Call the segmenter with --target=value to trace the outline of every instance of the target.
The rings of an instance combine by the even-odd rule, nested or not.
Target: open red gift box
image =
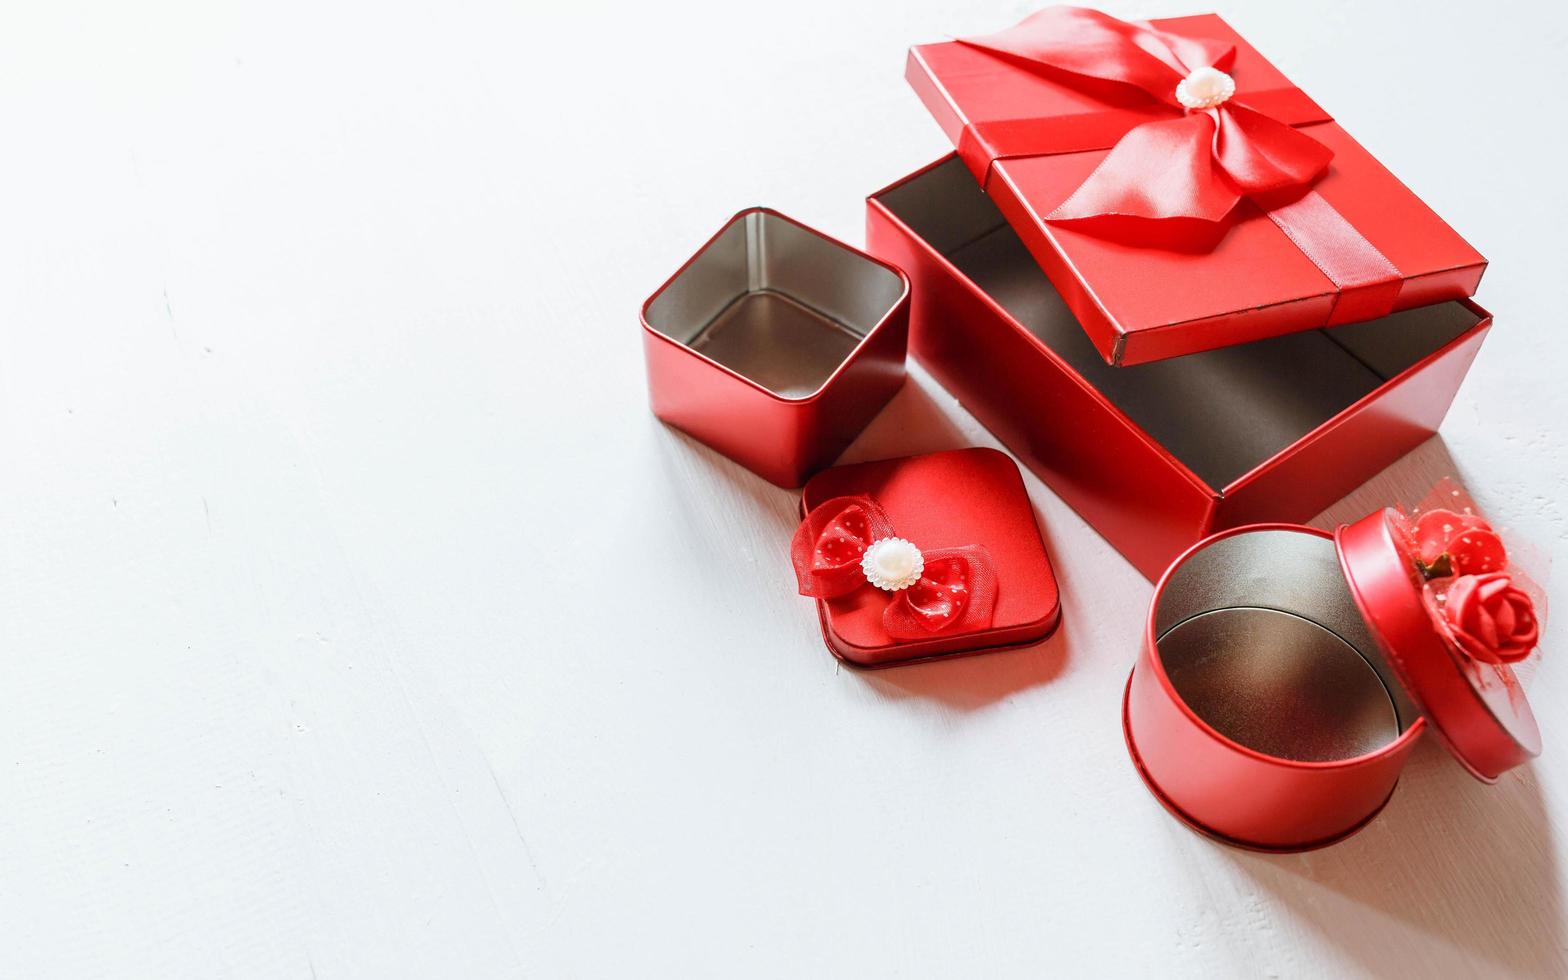
[[[1048,8],[1014,29],[979,41],[1024,51],[1028,58],[955,40],[911,49],[908,77],[959,151],[870,196],[867,249],[904,269],[914,288],[909,349],[969,410],[1151,580],[1189,546],[1213,532],[1262,521],[1305,522],[1421,442],[1438,428],[1492,321],[1469,298],[1485,260],[1225,23],[1212,14],[1137,25],[1072,8]],[[1256,109],[1273,115],[1277,127],[1333,156],[1298,199],[1318,218],[1330,214],[1328,238],[1359,262],[1370,254],[1389,269],[1373,279],[1347,277],[1317,239],[1299,236],[1300,215],[1276,196],[1242,197],[1195,245],[1187,219],[1113,226],[1055,220],[1055,208],[1079,195],[1143,125],[1209,127],[1233,140],[1235,121]],[[1216,54],[1232,73],[1236,106],[1187,113],[1145,90],[1059,70],[1032,57],[1097,72],[1124,35],[1196,60]],[[1155,167],[1146,175],[1152,197],[1183,177]],[[1201,148],[1201,166],[1220,168],[1222,139]],[[1178,79],[1177,69],[1160,63],[1150,70]]]
[[[1115,368],[1104,361],[1061,296],[991,199],[981,191],[957,156],[949,156],[874,194],[868,199],[867,249],[904,269],[913,285],[909,350],[960,402],[1151,580],[1187,547],[1215,531],[1262,521],[1307,521],[1436,432],[1492,321],[1489,314],[1468,300],[1454,300],[1353,324],[1306,331],[1149,364]]]

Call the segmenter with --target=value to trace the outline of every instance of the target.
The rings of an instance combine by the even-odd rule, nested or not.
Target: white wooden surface
[[[1552,631],[1529,685],[1547,735],[1544,760],[1487,788],[1424,745],[1385,815],[1354,841],[1307,856],[1263,857],[1220,848],[1180,828],[1147,795],[1123,753],[1117,705],[1151,587],[1036,480],[1028,482],[1064,584],[1065,628],[1034,650],[867,675],[838,668],[783,560],[796,500],[659,424],[646,412],[636,306],[730,212],[764,202],[858,243],[864,195],[944,152],[945,142],[900,78],[906,44],[1005,26],[1032,8],[1024,0],[596,5],[428,3],[215,5],[9,4],[0,44],[0,977],[1223,976],[1562,976],[1568,968],[1568,620]],[[1568,558],[1562,136],[1568,27],[1562,4],[1228,0],[1222,11],[1494,260],[1480,295],[1499,320],[1442,433],[1336,509],[1348,517],[1456,471],[1493,515]],[[849,453],[859,459],[993,440],[920,371]],[[1191,12],[1175,0],[1109,5],[1124,16]]]

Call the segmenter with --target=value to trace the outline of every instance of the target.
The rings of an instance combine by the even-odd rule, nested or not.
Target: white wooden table
[[[205,977],[1560,976],[1568,969],[1568,619],[1551,630],[1529,686],[1547,737],[1544,760],[1485,788],[1427,743],[1383,816],[1352,842],[1306,856],[1258,857],[1189,834],[1150,799],[1124,755],[1117,709],[1151,587],[1036,479],[1028,482],[1064,586],[1065,627],[1029,651],[867,674],[841,669],[823,648],[809,603],[794,595],[784,552],[797,500],[657,423],[646,410],[636,306],[729,213],[763,202],[858,243],[864,195],[947,150],[901,76],[906,44],[1003,27],[1032,9],[1024,0],[602,6],[425,2],[346,6],[287,1],[252,7],[11,4],[0,41],[0,822],[0,977]],[[1220,10],[1493,260],[1479,297],[1499,321],[1441,434],[1323,518],[1351,517],[1456,472],[1496,519],[1568,559],[1563,101],[1568,24],[1562,4],[1231,0]],[[993,440],[920,371],[850,451],[856,460]],[[1108,5],[1124,17],[1196,12],[1174,0]],[[1561,571],[1550,592],[1568,618]]]

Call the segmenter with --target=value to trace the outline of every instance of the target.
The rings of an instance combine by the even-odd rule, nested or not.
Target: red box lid
[[[957,41],[912,47],[906,77],[1066,301],[1108,363],[1135,364],[1472,296],[1486,265],[1485,259],[1217,15],[1210,14],[1153,21],[1148,26],[1184,37],[1234,45],[1234,100],[1289,124],[1333,151],[1333,160],[1307,196],[1332,208],[1393,267],[1376,283],[1343,289],[1256,203],[1244,196],[1222,223],[1204,227],[1203,241],[1195,245],[1190,224],[1165,242],[1146,225],[1134,235],[1107,233],[1045,218],[1072,195],[1130,129],[1147,122],[1181,119],[1184,111],[1135,88],[1062,72]]]
[[[1476,777],[1486,782],[1540,754],[1542,745],[1537,722],[1520,685],[1508,663],[1492,663],[1467,655],[1437,628],[1423,596],[1422,579],[1409,543],[1400,531],[1396,512],[1386,509],[1338,529],[1334,540],[1351,594],[1407,692],[1419,703],[1424,715],[1452,754]]]
[[[938,631],[928,639],[897,641],[887,633],[882,618],[894,595],[867,584],[841,597],[817,601],[825,640],[835,656],[859,667],[880,667],[965,653],[974,653],[1035,643],[1053,633],[1060,619],[1058,587],[1017,465],[1006,454],[990,448],[970,448],[831,468],[816,475],[803,488],[803,513],[837,497],[868,496],[888,514],[895,534],[925,551],[976,545],[988,550],[996,579],[996,598],[989,627],[980,630]]]

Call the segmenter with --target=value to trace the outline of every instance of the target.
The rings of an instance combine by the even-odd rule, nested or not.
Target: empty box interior
[[[817,392],[904,294],[904,282],[895,272],[772,211],[752,210],[738,215],[648,304],[645,315],[649,326],[784,398],[806,398]]]
[[[1232,741],[1278,758],[1314,762],[1355,758],[1391,744],[1419,716],[1369,633],[1349,592],[1332,539],[1305,531],[1269,530],[1229,535],[1210,544],[1175,567],[1159,595],[1154,615],[1158,657],[1178,696],[1205,722]]]
[[[1031,254],[956,156],[880,194],[877,200],[1003,307],[1015,320],[1207,484],[1220,491],[1406,369],[1478,324],[1480,317],[1460,302],[1442,303],[1347,326],[1313,330],[1142,365],[1116,368],[1105,363]]]

